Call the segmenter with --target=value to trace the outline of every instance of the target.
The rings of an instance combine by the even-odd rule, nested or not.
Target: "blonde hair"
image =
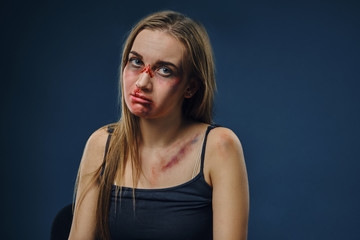
[[[128,56],[137,35],[144,29],[165,31],[179,41],[185,46],[187,59],[190,64],[188,68],[189,72],[187,76],[196,81],[199,87],[195,94],[192,98],[184,99],[183,108],[182,107],[184,117],[190,119],[200,122],[212,124],[212,113],[214,94],[216,90],[215,75],[215,68],[212,50],[208,35],[204,27],[199,23],[179,13],[171,11],[162,11],[151,14],[139,21],[132,29],[123,47],[122,60],[120,68],[120,85],[122,110],[120,120],[110,126],[114,129],[104,163],[94,174],[92,184],[98,181],[99,187],[99,192],[96,216],[96,229],[97,237],[101,239],[110,239],[110,235],[108,223],[110,200],[112,185],[115,179],[118,186],[122,185],[125,168],[128,159],[130,159],[133,175],[133,185],[135,190],[141,171],[141,161],[139,157],[139,146],[141,139],[138,117],[132,114],[126,105],[123,92],[123,71],[128,61]],[[101,172],[104,167],[103,175],[101,177]],[[117,193],[119,189],[117,186]]]

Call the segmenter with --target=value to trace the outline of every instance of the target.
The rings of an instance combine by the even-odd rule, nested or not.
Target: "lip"
[[[152,102],[152,100],[151,99],[146,97],[142,95],[137,93],[133,93],[132,95],[131,93],[131,98],[133,102],[143,103],[144,104],[151,104]]]

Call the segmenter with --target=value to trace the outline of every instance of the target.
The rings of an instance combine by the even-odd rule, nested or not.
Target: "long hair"
[[[179,41],[185,46],[187,61],[190,63],[188,77],[197,81],[199,88],[193,97],[184,99],[182,110],[185,118],[192,119],[196,121],[210,124],[212,121],[212,113],[214,94],[216,89],[215,76],[215,68],[212,50],[208,35],[204,27],[199,23],[179,13],[171,11],[164,11],[154,13],[140,20],[132,29],[123,47],[122,58],[120,69],[120,92],[122,108],[121,109],[121,119],[111,127],[114,129],[104,163],[93,176],[93,183],[99,183],[99,192],[96,215],[96,233],[98,238],[103,239],[110,239],[110,235],[108,223],[111,191],[115,179],[118,186],[122,186],[125,167],[128,161],[130,161],[133,177],[133,185],[135,190],[141,173],[141,160],[139,157],[139,145],[141,141],[141,137],[138,117],[132,114],[126,105],[123,92],[123,72],[128,60],[128,56],[137,35],[144,29],[155,30],[159,30],[169,34]],[[102,176],[99,175],[104,166],[104,171]],[[121,197],[121,188],[117,187],[116,192],[120,191]],[[135,202],[135,194],[133,190],[133,198]]]

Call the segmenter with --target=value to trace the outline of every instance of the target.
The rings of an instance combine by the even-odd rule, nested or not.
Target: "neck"
[[[165,118],[155,119],[148,119],[140,118],[140,124],[142,139],[142,145],[145,147],[162,147],[170,145],[173,141],[180,133],[183,128],[186,124],[186,121],[182,117],[177,115],[178,114],[174,114]]]

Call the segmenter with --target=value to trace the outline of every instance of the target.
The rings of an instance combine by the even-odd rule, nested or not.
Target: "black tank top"
[[[212,195],[212,188],[205,180],[203,171],[206,142],[209,131],[216,126],[209,126],[206,131],[202,148],[200,172],[191,180],[177,186],[167,188],[155,189],[135,189],[135,211],[133,207],[133,188],[126,187],[122,187],[121,198],[115,197],[116,191],[116,186],[112,185],[112,190],[109,217],[109,226],[112,239],[131,240],[196,240],[209,240],[213,238]],[[107,148],[112,131],[109,131],[109,137],[105,148]]]

